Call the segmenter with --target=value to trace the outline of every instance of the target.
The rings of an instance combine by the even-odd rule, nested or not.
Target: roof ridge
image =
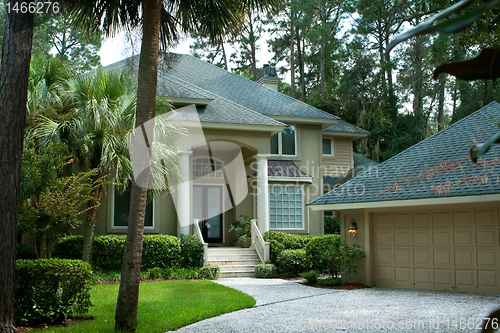
[[[267,118],[272,121],[280,124],[284,126],[288,126],[287,125],[270,117],[269,117],[240,104],[234,102],[225,98],[224,97],[212,92],[206,90],[202,88],[185,81],[175,76],[170,75],[166,75],[167,79],[172,81],[172,79],[179,81],[186,86],[187,89],[191,89],[193,92],[196,89],[204,93],[208,93],[209,97],[210,95],[215,96],[231,104],[239,107],[249,112],[258,116]]]
[[[308,107],[313,108],[316,110],[326,114],[334,117],[333,119],[336,119],[341,120],[341,118],[339,117],[317,108],[297,99],[274,90],[266,87],[252,80],[248,79],[245,78],[239,75],[227,70],[204,61],[189,54],[176,53],[172,52],[168,52],[168,53],[178,55],[190,57],[190,59],[194,59],[204,64],[205,65],[213,66],[215,70],[223,71],[232,75],[240,80],[242,79],[253,83],[254,84],[260,86],[258,87],[266,88],[276,93],[286,97],[287,98],[300,103]],[[333,118],[317,118],[320,119],[331,119]]]

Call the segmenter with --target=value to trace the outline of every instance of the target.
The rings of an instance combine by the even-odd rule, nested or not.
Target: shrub
[[[145,269],[160,267],[179,267],[181,260],[181,245],[178,237],[169,235],[145,235],[143,241],[142,268]]]
[[[318,272],[314,270],[310,270],[310,271],[305,272],[300,276],[306,280],[306,284],[314,284],[317,282],[320,275],[319,272]]]
[[[25,244],[19,244],[19,242],[16,246],[16,259],[36,259],[36,254],[35,250],[32,246]]]
[[[276,262],[278,256],[284,249],[284,245],[281,243],[273,239],[269,241],[270,245],[270,259],[272,262]]]
[[[89,264],[78,260],[46,259],[37,260],[16,260],[15,299],[15,322],[20,325],[35,325],[41,323],[50,323],[88,312],[91,305],[90,298],[90,285],[92,272]]]
[[[163,269],[159,267],[154,267],[156,268],[152,268],[147,271],[148,275],[148,279],[159,279],[163,278],[164,272],[164,270]]]
[[[327,236],[317,237],[310,242],[306,247],[307,256],[311,262],[313,268],[323,272],[328,272],[332,278],[340,276],[345,280],[346,276],[357,271],[358,266],[355,266],[354,263],[366,257],[364,253],[361,249],[359,245],[355,244],[351,246],[347,245],[345,241],[338,235],[325,235]]]
[[[81,259],[82,257],[83,239],[83,235],[70,235],[64,237],[59,240],[58,244],[57,244],[53,253],[53,257],[68,259]]]
[[[341,278],[326,278],[324,279],[319,279],[318,281],[318,285],[323,286],[338,286],[342,285],[342,281]]]
[[[121,280],[121,276],[120,272],[114,271],[108,271],[104,272],[100,271],[95,271],[93,272],[92,281],[94,283],[100,283],[114,281],[119,281]]]
[[[201,279],[216,280],[219,278],[221,269],[220,268],[220,267],[216,265],[212,265],[208,264],[208,265],[203,266],[200,271],[199,276]]]
[[[324,230],[325,234],[335,234],[340,235],[340,220],[336,219],[331,216],[324,216]]]
[[[277,265],[280,271],[285,274],[295,275],[301,273],[311,266],[310,265],[306,255],[306,251],[303,249],[286,249],[281,252],[277,259]]]
[[[181,238],[181,266],[185,268],[199,268],[203,267],[204,255],[204,249],[203,245],[196,236],[183,235]]]
[[[94,268],[105,271],[121,271],[126,235],[106,235],[104,236],[100,236],[94,237],[93,245],[92,262]]]
[[[261,263],[255,266],[255,277],[258,278],[276,278],[278,275],[278,271],[276,265],[275,265],[271,263]]]
[[[198,268],[179,268],[175,269],[166,269],[165,272],[164,278],[176,280],[193,279],[198,279],[200,276],[200,269]]]
[[[282,251],[286,249],[303,249],[305,246],[314,236],[309,235],[297,234],[292,234],[275,231],[268,231],[263,236],[265,241],[270,243],[270,259],[274,262]]]

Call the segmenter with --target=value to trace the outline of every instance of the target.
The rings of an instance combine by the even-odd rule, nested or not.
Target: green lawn
[[[137,332],[146,332],[150,333],[174,330],[197,321],[237,310],[254,306],[255,298],[241,292],[210,281],[177,281],[141,283],[140,290],[138,321]],[[114,332],[114,314],[119,285],[95,285],[92,289],[92,300],[93,306],[88,315],[95,316],[94,320],[86,321],[72,326],[52,328],[42,332]]]

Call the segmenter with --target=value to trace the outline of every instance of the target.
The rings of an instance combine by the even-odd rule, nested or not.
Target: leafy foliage
[[[307,284],[314,284],[318,282],[318,277],[319,279],[320,274],[318,271],[314,270],[309,270],[309,271],[302,273],[301,277],[305,279]]]
[[[337,277],[335,278],[328,278],[320,279],[317,281],[319,286],[338,286],[342,285],[342,279]]]
[[[215,265],[207,264],[209,265],[204,265],[200,270],[199,276],[203,279],[213,280],[217,280],[219,278],[221,270],[219,266]]]
[[[228,230],[228,232],[232,232],[234,231],[236,235],[236,242],[241,243],[245,237],[246,238],[247,238],[251,236],[251,217],[243,214],[239,216],[242,221],[236,221],[230,224]]]
[[[256,279],[257,278],[274,278],[278,277],[278,271],[277,266],[271,263],[258,263],[260,264],[256,265],[254,270]]]
[[[64,155],[65,145],[61,144],[50,144],[43,153],[37,153],[33,145],[29,145],[24,149],[20,193],[19,220],[19,232],[34,239],[36,256],[43,258],[50,258],[53,249],[59,239],[82,223],[78,216],[91,208],[81,209],[94,199],[91,194],[94,189],[101,186],[105,183],[104,177],[96,177],[97,169],[68,176],[64,176],[73,161]],[[95,205],[99,206],[99,201],[94,201]]]
[[[181,242],[181,263],[182,267],[189,268],[200,268],[203,266],[204,258],[204,251],[203,244],[199,241],[197,237],[193,235],[182,235],[180,242]]]
[[[77,260],[45,259],[37,260],[18,260],[16,264],[15,297],[15,321],[21,325],[33,325],[41,323],[50,323],[62,320],[72,316],[86,313],[91,306],[90,297],[90,285],[92,272],[88,263]]]
[[[331,216],[324,216],[324,224],[325,234],[335,234],[339,235],[340,233],[340,220],[336,219]]]
[[[295,275],[299,274],[303,272],[310,267],[310,262],[308,258],[304,249],[284,249],[278,256],[276,260],[278,266],[280,271],[281,272],[288,275]]]

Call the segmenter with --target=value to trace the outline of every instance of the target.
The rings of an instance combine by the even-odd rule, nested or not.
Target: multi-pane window
[[[275,155],[279,155],[296,156],[296,132],[294,126],[289,126],[281,132],[271,137],[271,154]]]
[[[327,155],[332,156],[333,154],[333,144],[332,139],[325,139],[325,137],[322,141],[323,145],[323,155]]]
[[[194,178],[203,177],[207,176],[210,177],[221,178],[223,177],[222,172],[222,163],[216,160],[209,158],[198,158],[193,160],[193,174]]]
[[[285,186],[281,185],[269,185],[269,200],[270,222],[270,229],[303,229],[303,195],[301,186],[287,185]]]

